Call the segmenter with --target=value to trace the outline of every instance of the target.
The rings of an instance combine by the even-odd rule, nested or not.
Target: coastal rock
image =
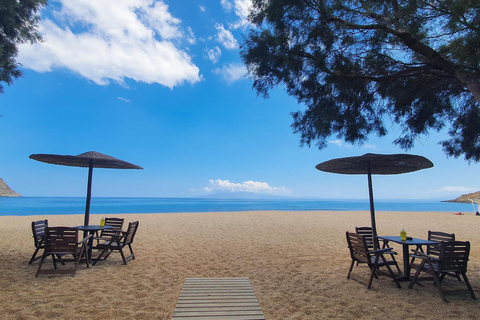
[[[10,188],[4,181],[1,177],[0,179],[0,196],[3,197],[19,197],[22,195],[18,193],[17,193]]]
[[[456,199],[444,201],[447,202],[454,202],[467,203],[476,202],[480,202],[480,191],[479,191],[471,193],[465,194],[464,194],[456,198]]]

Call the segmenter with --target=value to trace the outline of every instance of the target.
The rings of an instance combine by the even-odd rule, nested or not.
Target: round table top
[[[73,228],[78,228],[79,230],[86,231],[96,231],[104,229],[109,229],[113,228],[113,226],[107,225],[103,226],[97,225],[89,225],[87,226],[84,225],[80,226],[76,226]]]

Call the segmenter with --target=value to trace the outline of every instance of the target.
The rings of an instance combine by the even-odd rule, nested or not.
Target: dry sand
[[[476,319],[480,318],[480,300],[472,300],[468,294],[448,295],[450,303],[444,303],[432,283],[426,281],[424,287],[407,288],[408,283],[402,283],[402,289],[398,289],[387,277],[374,280],[371,291],[355,280],[346,280],[350,259],[345,238],[345,231],[354,231],[355,226],[369,226],[369,213],[365,211],[351,212],[312,211],[308,212],[258,212],[149,214],[119,215],[129,221],[139,220],[140,224],[134,244],[136,259],[124,266],[118,253],[88,269],[81,265],[75,277],[67,275],[34,277],[38,261],[31,265],[27,264],[33,250],[30,221],[48,218],[50,226],[70,226],[82,224],[83,216],[58,216],[0,217],[0,319],[170,319],[185,278],[194,277],[246,277],[250,278],[266,319]],[[451,213],[399,212],[377,212],[377,227],[380,235],[398,235],[401,228],[405,228],[409,236],[426,238],[428,229],[455,233],[458,240],[469,240],[472,245],[468,276],[480,299],[480,218],[472,215],[455,216]],[[444,283],[447,289],[458,287],[457,280],[447,278]],[[359,266],[354,269],[355,274],[368,276],[367,266]],[[100,221],[100,216],[92,215],[91,222]]]

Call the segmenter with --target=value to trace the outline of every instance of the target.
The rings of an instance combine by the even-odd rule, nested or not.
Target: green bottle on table
[[[406,231],[402,228],[401,233],[400,231],[401,241],[406,241],[407,237],[407,235]]]
[[[102,217],[100,221],[100,225],[101,227],[105,226],[105,218]]]

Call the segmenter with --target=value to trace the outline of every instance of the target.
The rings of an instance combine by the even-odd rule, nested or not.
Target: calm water
[[[91,209],[91,214],[138,213],[163,213],[186,212],[210,212],[233,211],[278,210],[300,211],[305,210],[369,210],[368,200],[299,200],[295,199],[269,200],[218,199],[184,198],[92,198]],[[19,198],[0,198],[0,216],[11,215],[15,216],[61,214],[83,214],[85,209],[85,197],[21,197]],[[431,200],[376,200],[375,209],[381,211],[433,211],[456,212],[473,212],[472,204],[448,203]]]

